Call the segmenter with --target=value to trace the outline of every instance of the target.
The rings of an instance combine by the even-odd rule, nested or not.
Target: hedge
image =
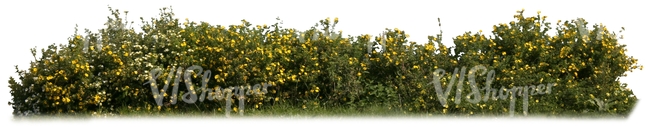
[[[290,28],[283,28],[280,23],[269,25],[254,25],[244,20],[240,25],[214,25],[204,22],[179,21],[170,8],[161,8],[160,17],[145,21],[142,17],[142,33],[126,27],[134,22],[120,18],[120,11],[109,8],[113,17],[109,17],[106,27],[94,33],[86,29],[85,34],[75,34],[69,39],[68,44],[52,45],[40,51],[42,57],[36,58],[36,49],[31,49],[34,59],[27,70],[16,69],[19,79],[10,78],[13,115],[96,113],[118,113],[120,108],[153,112],[176,111],[223,111],[224,106],[233,103],[232,108],[246,109],[271,107],[278,104],[294,105],[302,108],[341,107],[363,108],[372,105],[382,105],[391,109],[439,114],[482,114],[487,115],[526,114],[547,115],[596,113],[627,116],[632,110],[637,99],[625,83],[618,82],[618,78],[633,70],[642,68],[634,58],[625,54],[625,45],[618,43],[618,36],[603,25],[594,25],[590,30],[585,19],[557,21],[556,35],[547,34],[552,29],[544,16],[523,17],[523,9],[514,16],[514,21],[493,26],[492,35],[486,37],[483,31],[466,33],[453,38],[455,46],[447,46],[442,43],[441,34],[430,36],[428,42],[420,44],[406,40],[410,36],[400,29],[386,29],[383,34],[374,37],[370,35],[344,36],[342,32],[334,29],[339,20],[323,19],[310,29],[302,31]]]

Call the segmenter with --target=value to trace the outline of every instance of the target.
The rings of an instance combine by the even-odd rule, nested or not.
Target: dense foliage
[[[342,107],[363,108],[369,105],[383,105],[388,110],[442,114],[507,114],[510,101],[484,99],[478,102],[471,100],[483,97],[488,88],[503,88],[552,83],[552,91],[543,95],[526,96],[529,114],[549,115],[564,114],[599,113],[625,116],[630,113],[637,99],[629,89],[617,80],[627,72],[643,67],[637,64],[637,60],[625,54],[625,45],[617,44],[617,36],[602,25],[593,25],[593,29],[587,29],[588,23],[581,19],[566,21],[558,21],[555,35],[546,34],[552,30],[545,16],[524,17],[520,10],[511,23],[495,25],[491,32],[494,36],[487,37],[480,31],[476,33],[468,32],[453,39],[455,46],[447,47],[441,41],[441,35],[429,36],[429,43],[417,44],[407,40],[408,34],[398,29],[388,29],[381,35],[374,37],[370,35],[344,36],[342,32],[334,30],[339,18],[320,20],[316,26],[304,31],[282,27],[280,23],[269,25],[253,25],[245,20],[239,25],[226,26],[192,22],[187,19],[183,22],[176,19],[170,9],[163,8],[159,18],[153,18],[149,21],[142,20],[142,32],[135,32],[117,10],[110,9],[113,15],[98,33],[74,34],[67,43],[57,46],[53,45],[41,50],[41,58],[36,58],[36,48],[31,51],[35,57],[28,70],[16,69],[19,76],[18,80],[11,77],[9,82],[13,99],[10,104],[14,109],[14,115],[106,112],[119,114],[118,108],[156,112],[175,110],[222,111],[226,102],[222,100],[200,100],[193,104],[183,102],[171,104],[171,99],[181,100],[187,91],[197,95],[203,94],[203,88],[199,89],[203,75],[198,71],[189,74],[194,87],[187,87],[183,78],[171,78],[181,74],[175,71],[195,65],[211,71],[207,83],[207,88],[250,87],[256,84],[271,84],[267,93],[246,96],[245,107],[233,104],[233,108],[262,109],[279,104],[294,105],[306,109],[324,107]],[[178,94],[162,90],[164,105],[157,105],[150,84],[162,89],[165,83],[179,86]],[[466,72],[477,66],[484,66],[484,71],[495,70],[489,73],[479,71],[475,81],[468,79],[473,71]],[[163,73],[154,79],[157,83],[150,83],[150,72],[158,67]],[[448,96],[437,96],[436,80]],[[480,88],[480,96],[468,95]],[[519,99],[515,104],[520,105],[525,104]],[[521,114],[522,108],[516,108],[517,114]],[[437,73],[440,68],[447,73]],[[232,103],[238,102],[233,96]]]

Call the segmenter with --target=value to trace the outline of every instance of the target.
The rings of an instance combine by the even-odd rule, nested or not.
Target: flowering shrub
[[[637,60],[625,54],[625,45],[618,44],[616,34],[607,30],[603,25],[593,25],[593,30],[587,30],[587,23],[582,19],[567,21],[558,21],[557,35],[553,36],[546,34],[551,28],[546,20],[546,16],[538,15],[534,17],[523,17],[523,9],[515,16],[516,20],[506,24],[495,25],[492,32],[495,37],[486,38],[482,33],[468,33],[458,36],[454,40],[456,53],[462,66],[466,66],[479,64],[487,66],[491,69],[497,70],[496,79],[493,84],[497,86],[513,86],[554,82],[558,83],[550,95],[541,96],[530,100],[530,107],[535,107],[534,113],[555,114],[565,112],[581,113],[586,112],[592,112],[599,109],[599,105],[593,103],[594,100],[607,99],[608,103],[615,106],[602,111],[613,113],[627,114],[633,107],[636,99],[633,95],[632,91],[618,81],[618,77],[625,76],[625,72],[643,67],[637,64]],[[487,104],[491,105],[501,105],[499,104]]]
[[[488,91],[492,88],[523,86],[554,83],[552,93],[549,86],[545,96],[523,96],[531,114],[551,114],[596,112],[627,116],[633,107],[636,100],[632,92],[616,79],[624,73],[642,67],[636,64],[637,60],[625,54],[625,46],[617,43],[617,36],[602,25],[595,25],[593,30],[586,30],[587,23],[582,20],[558,22],[557,35],[552,36],[545,33],[551,30],[545,16],[523,17],[523,9],[510,24],[494,25],[492,32],[495,37],[486,37],[481,33],[465,33],[454,38],[455,46],[449,47],[442,44],[440,34],[429,37],[429,42],[422,44],[407,41],[409,35],[398,29],[388,29],[376,38],[370,35],[344,36],[342,32],[334,30],[339,18],[321,20],[318,25],[303,31],[282,27],[280,23],[269,25],[254,25],[244,20],[240,25],[223,26],[192,22],[187,19],[181,23],[168,8],[163,8],[159,18],[153,18],[149,21],[142,20],[142,32],[135,32],[133,28],[126,28],[131,22],[121,18],[118,10],[110,9],[113,15],[98,33],[74,34],[66,45],[52,46],[42,50],[42,57],[34,59],[28,70],[17,70],[19,81],[11,77],[9,81],[13,98],[10,104],[14,109],[15,115],[99,112],[119,113],[118,109],[142,110],[150,112],[161,112],[175,110],[224,111],[225,102],[210,99],[192,104],[171,102],[182,99],[185,91],[199,96],[203,91],[197,87],[178,87],[178,94],[162,90],[163,84],[180,85],[174,82],[200,84],[205,81],[209,89],[216,89],[230,87],[251,87],[255,84],[270,84],[267,93],[251,95],[245,99],[246,106],[234,104],[233,108],[265,108],[281,103],[307,108],[330,107],[348,107],[363,108],[370,105],[382,105],[391,109],[413,112],[477,114],[507,114],[508,101],[483,101],[476,103],[460,103],[473,97],[462,93],[471,93],[477,90]],[[180,78],[174,79],[175,70],[197,65],[212,72],[207,81],[202,78],[207,73],[186,73],[192,75],[190,81]],[[458,67],[473,67],[479,65],[484,66],[486,70],[495,70],[489,74],[476,75],[476,80],[464,80],[475,72]],[[437,98],[435,85],[430,83],[438,79],[442,88],[460,87],[445,93],[457,97]],[[150,80],[150,72],[158,68],[160,76]],[[157,98],[151,93],[160,93],[164,105],[157,105]],[[435,73],[439,68],[451,73]],[[152,92],[151,85],[162,88]],[[450,103],[441,105],[441,98]],[[36,57],[36,49],[32,49],[32,54]],[[530,87],[539,91],[540,87]]]

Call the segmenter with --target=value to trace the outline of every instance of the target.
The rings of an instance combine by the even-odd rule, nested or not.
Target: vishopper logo
[[[462,67],[460,75],[456,67],[446,89],[441,86],[441,79],[446,71],[442,69],[436,69],[433,75],[433,80],[428,84],[433,84],[438,99],[441,105],[448,107],[447,101],[451,91],[455,83],[456,89],[454,103],[459,105],[463,97],[472,104],[476,104],[482,101],[486,102],[490,100],[495,101],[501,99],[503,100],[510,99],[509,111],[510,116],[514,116],[516,97],[523,97],[523,112],[526,116],[528,112],[528,102],[529,96],[536,95],[551,94],[552,88],[557,83],[551,83],[535,85],[522,86],[518,86],[508,89],[503,86],[497,89],[491,87],[495,74],[494,70],[487,71],[486,67],[482,65],[477,65],[469,70],[467,78],[470,86],[471,92],[465,96],[462,96],[463,86],[465,84],[465,74],[467,71],[467,67]],[[185,85],[188,91],[182,95],[182,100],[187,103],[192,104],[198,101],[203,102],[206,97],[209,100],[226,101],[225,109],[227,118],[230,116],[232,97],[235,96],[239,102],[239,106],[238,111],[241,116],[244,112],[244,108],[245,95],[261,95],[267,93],[267,87],[272,85],[264,83],[263,85],[257,84],[252,87],[242,87],[244,86],[224,88],[217,87],[217,89],[206,88],[211,74],[210,70],[203,71],[203,68],[195,65],[184,70],[181,66],[176,69],[171,69],[162,89],[159,89],[156,80],[163,72],[158,68],[150,71],[150,80],[142,85],[150,84],[155,101],[158,106],[163,106],[163,99],[170,83],[174,80],[171,98],[171,104],[176,104],[178,99],[176,99],[181,75],[185,72],[184,77]],[[201,95],[196,95],[192,81],[192,73],[196,73],[196,75],[202,75]],[[484,88],[479,88],[475,77],[486,75],[487,72]],[[198,73],[194,72],[198,69]],[[173,74],[176,70],[176,75]],[[483,93],[480,91],[486,91]]]
[[[477,65],[469,70],[467,78],[468,77],[471,92],[465,96],[466,100],[472,104],[476,104],[482,101],[486,102],[490,100],[496,101],[500,99],[504,100],[510,98],[509,112],[510,116],[514,116],[516,96],[521,96],[523,99],[523,114],[527,116],[528,110],[528,103],[529,95],[536,95],[551,94],[552,88],[556,83],[541,84],[537,85],[520,86],[516,86],[513,88],[507,89],[503,86],[497,90],[491,86],[496,71],[492,70],[488,72],[486,67],[482,65]],[[462,67],[459,78],[458,76],[458,68],[455,68],[454,72],[448,84],[447,88],[443,90],[440,79],[445,72],[443,69],[436,69],[433,76],[433,81],[429,83],[434,85],[437,98],[443,107],[448,107],[447,100],[453,86],[456,84],[456,94],[453,100],[456,104],[460,104],[462,98],[463,98],[462,94],[465,75],[466,67]],[[484,76],[487,72],[486,81],[483,89],[478,87],[475,79],[477,73]],[[483,93],[480,91],[486,91]],[[457,77],[458,81],[456,82]]]
[[[204,99],[221,101],[225,99],[226,103],[225,108],[226,116],[229,117],[230,113],[232,98],[235,94],[239,102],[239,106],[238,111],[241,116],[244,112],[244,107],[245,95],[262,95],[267,93],[267,87],[272,85],[264,83],[263,85],[257,84],[251,88],[242,86],[236,87],[223,88],[217,87],[216,89],[206,88],[212,72],[209,70],[203,71],[202,67],[195,65],[184,70],[181,66],[176,69],[171,69],[162,89],[158,89],[158,85],[156,80],[162,73],[161,69],[157,68],[151,71],[150,72],[150,80],[142,85],[145,85],[149,84],[155,100],[158,106],[163,106],[163,99],[174,75],[174,70],[176,73],[174,80],[171,98],[171,104],[176,104],[178,99],[177,98],[178,89],[181,76],[185,70],[184,77],[185,85],[188,91],[182,95],[182,99],[185,103],[194,104],[197,100],[203,103]],[[196,69],[199,72],[195,75],[202,75],[201,86],[201,94],[197,97],[191,78]]]

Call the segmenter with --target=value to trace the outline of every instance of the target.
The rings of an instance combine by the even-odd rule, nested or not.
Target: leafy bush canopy
[[[240,25],[213,25],[203,22],[179,21],[168,8],[161,8],[160,17],[146,21],[141,17],[142,32],[137,32],[132,28],[126,28],[130,22],[120,18],[120,11],[109,8],[113,15],[106,23],[107,27],[96,33],[86,30],[84,34],[76,34],[69,39],[68,44],[53,45],[41,50],[42,58],[36,58],[36,49],[31,50],[34,59],[27,70],[16,70],[19,76],[18,81],[10,76],[9,85],[13,99],[9,103],[14,109],[14,115],[85,113],[119,113],[118,109],[127,108],[131,110],[154,112],[198,110],[224,112],[224,106],[239,100],[228,95],[228,102],[211,98],[221,92],[205,92],[207,88],[217,90],[224,88],[250,88],[257,84],[270,84],[265,94],[252,94],[232,108],[264,109],[279,104],[294,105],[306,109],[324,107],[345,107],[362,108],[372,105],[386,106],[388,110],[442,114],[472,114],[497,115],[511,113],[508,109],[542,115],[599,113],[625,116],[630,113],[637,99],[631,90],[617,80],[626,72],[641,68],[636,59],[625,54],[625,46],[617,43],[617,35],[602,25],[592,25],[592,29],[588,29],[588,23],[582,19],[557,22],[556,35],[548,35],[548,31],[553,31],[545,16],[524,17],[521,9],[515,17],[515,21],[493,25],[492,36],[487,36],[481,32],[468,33],[454,37],[454,46],[449,47],[441,43],[442,35],[430,36],[428,43],[418,44],[407,40],[408,34],[398,29],[386,29],[383,34],[373,37],[369,35],[345,36],[334,28],[338,22],[338,18],[320,20],[318,24],[305,31],[282,27],[280,23],[269,25],[254,25],[244,20]],[[523,101],[495,101],[504,88],[523,92]],[[174,103],[185,98],[188,93],[210,98],[192,103]],[[210,70],[210,74],[199,71],[178,73],[191,66],[200,66],[203,71]],[[169,84],[177,87],[179,94],[166,89]],[[524,109],[512,109],[513,104],[524,105]],[[163,103],[156,103],[157,97],[162,97]],[[153,76],[152,70],[156,70],[159,75]],[[179,78],[183,73],[189,78]],[[517,91],[510,91],[514,98]]]

